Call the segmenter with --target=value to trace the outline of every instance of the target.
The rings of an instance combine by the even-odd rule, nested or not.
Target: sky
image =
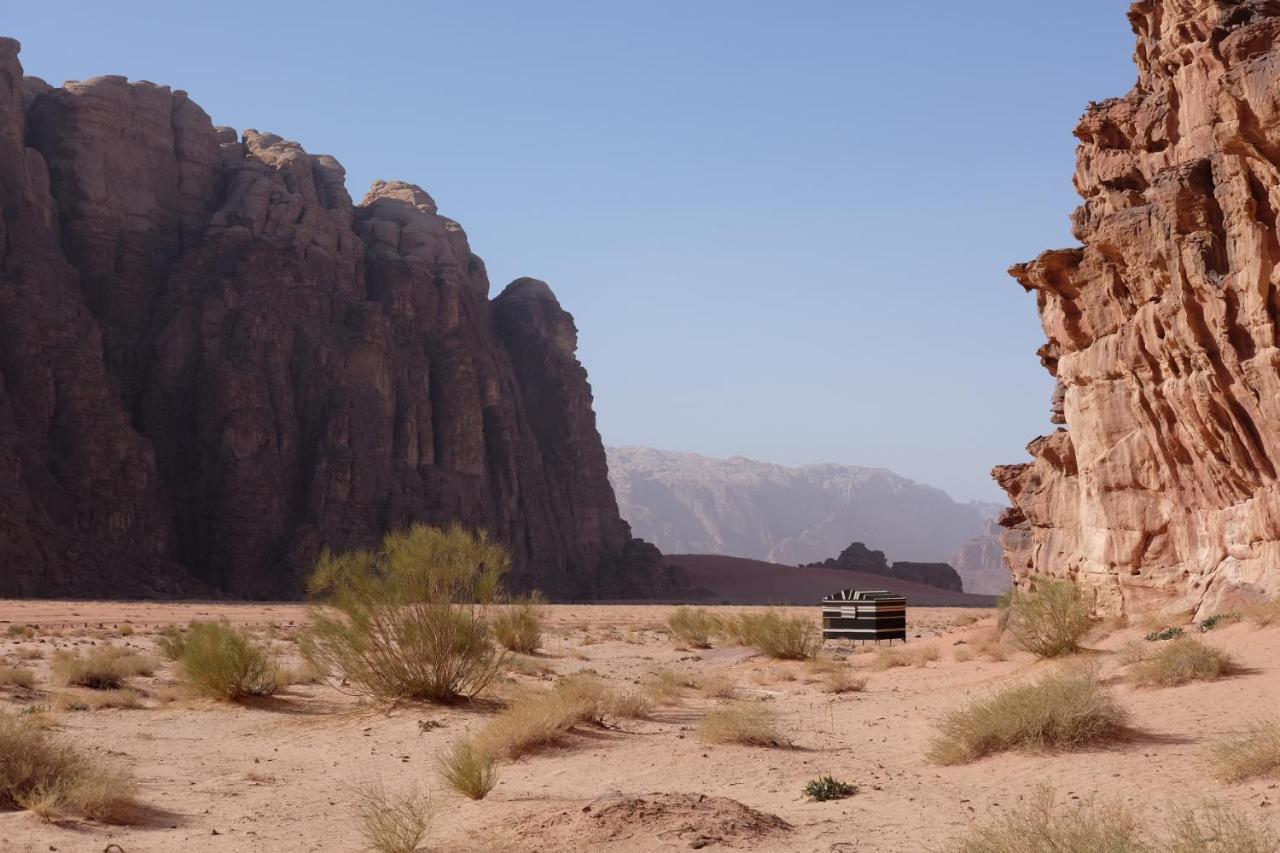
[[[81,1],[11,4],[0,21],[0,33],[20,39],[25,70],[54,84],[111,72],[185,89],[220,124],[275,132],[343,162],[356,200],[378,178],[417,182],[462,226],[490,272],[493,296],[520,275],[545,279],[576,319],[604,441],[795,464],[826,462],[885,467],[963,499],[1001,500],[989,468],[1026,459],[1025,443],[1047,430],[1051,381],[1033,353],[1043,340],[1033,301],[1004,271],[1046,249],[1072,245],[1074,125],[1088,102],[1124,94],[1135,81],[1126,1],[920,0],[910,4],[856,0],[623,0],[330,3],[281,0],[257,5]]]

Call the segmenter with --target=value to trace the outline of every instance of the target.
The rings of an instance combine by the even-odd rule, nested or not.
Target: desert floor
[[[188,698],[168,664],[133,682],[143,708],[52,711],[54,734],[133,772],[150,813],[142,825],[122,827],[69,819],[46,822],[28,812],[0,813],[0,849],[8,851],[323,851],[363,849],[352,808],[356,788],[378,782],[391,792],[417,783],[433,791],[434,816],[426,850],[483,851],[746,849],[769,851],[940,851],[972,825],[1015,805],[1043,782],[1067,799],[1090,797],[1131,805],[1156,824],[1172,807],[1213,797],[1257,817],[1268,817],[1280,795],[1273,780],[1229,785],[1213,781],[1205,766],[1207,745],[1269,717],[1280,704],[1280,629],[1233,624],[1204,635],[1207,642],[1230,651],[1252,670],[1229,679],[1165,689],[1134,689],[1123,683],[1120,649],[1146,632],[1136,627],[1112,632],[1088,655],[1111,681],[1143,735],[1131,742],[1079,753],[998,755],[961,767],[934,767],[922,756],[940,718],[965,701],[1055,666],[1015,651],[1001,662],[979,652],[993,632],[991,610],[912,609],[910,648],[937,647],[940,660],[879,670],[876,651],[828,647],[829,666],[857,668],[868,676],[863,692],[829,694],[812,665],[772,661],[735,645],[699,651],[676,648],[664,627],[668,606],[550,606],[544,652],[511,670],[511,683],[541,687],[563,674],[592,669],[615,684],[641,684],[660,668],[688,675],[691,684],[723,674],[742,698],[768,701],[794,746],[777,748],[706,744],[694,732],[698,719],[720,701],[692,686],[647,719],[576,731],[562,746],[500,766],[500,783],[486,799],[474,803],[442,788],[433,769],[437,753],[495,713],[491,704],[480,708],[369,705],[324,683],[293,686],[274,699],[240,705]],[[37,674],[34,688],[0,687],[0,707],[11,712],[30,705],[67,706],[48,669],[53,651],[108,643],[151,650],[160,627],[219,617],[260,630],[286,661],[297,661],[296,638],[308,615],[302,605],[0,602],[0,657]],[[856,796],[820,804],[802,796],[804,782],[827,772],[858,786]],[[757,826],[718,800],[654,798],[653,794],[688,794],[733,800],[786,822],[792,829]],[[817,618],[816,607],[792,611]]]

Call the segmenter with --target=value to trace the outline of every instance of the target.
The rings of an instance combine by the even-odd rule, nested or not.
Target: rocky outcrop
[[[982,534],[966,542],[952,559],[951,564],[963,579],[966,592],[988,595],[1001,595],[1013,587],[1013,578],[1004,560],[1004,551],[1001,541],[1003,529],[996,520],[991,520]]]
[[[0,595],[154,595],[213,592],[252,597],[295,597],[319,550],[369,545],[388,529],[414,522],[459,522],[489,531],[513,550],[512,585],[561,597],[619,597],[666,592],[674,581],[656,551],[634,542],[612,496],[585,371],[575,358],[576,329],[545,283],[521,278],[491,302],[485,269],[459,224],[441,215],[428,193],[402,182],[377,182],[359,205],[347,195],[342,165],[273,134],[220,128],[181,90],[108,76],[55,88],[23,76],[16,41],[0,41]]]
[[[960,574],[950,564],[901,561],[895,562],[890,566],[882,551],[871,550],[863,542],[854,542],[836,557],[806,565],[802,568],[828,568],[887,577],[956,592],[965,592]]]
[[[623,515],[640,536],[657,544],[666,553],[720,554],[793,565],[822,561],[854,541],[869,543],[898,559],[928,563],[951,562],[955,553],[987,529],[989,519],[1002,509],[999,505],[955,502],[944,492],[881,469],[826,464],[791,468],[738,457],[723,459],[637,447],[607,448],[610,477]],[[998,553],[994,555],[994,571],[1008,574]]]
[[[1205,615],[1240,597],[1280,594],[1280,346],[1280,266],[1280,97],[1280,4],[1267,0],[1140,0],[1128,14],[1137,38],[1138,83],[1125,97],[1092,104],[1075,131],[1080,143],[1075,182],[1084,201],[1072,220],[1080,248],[1051,251],[1011,272],[1036,297],[1047,339],[1040,359],[1061,385],[1061,415],[1067,427],[1030,443],[1031,463],[999,467],[993,473],[1015,504],[1003,519],[1007,557],[1021,585],[1040,575],[1073,578],[1092,592],[1100,611],[1123,612],[1165,606],[1190,607]]]

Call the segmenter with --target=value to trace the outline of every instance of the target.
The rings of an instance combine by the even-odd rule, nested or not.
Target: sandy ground
[[[699,676],[720,672],[735,681],[740,696],[768,701],[796,746],[789,749],[705,744],[695,736],[696,721],[719,701],[693,691],[648,719],[577,732],[565,746],[502,765],[499,785],[483,802],[467,801],[442,789],[433,771],[434,756],[457,738],[483,724],[493,710],[407,705],[393,708],[365,705],[325,684],[293,686],[277,698],[243,707],[175,696],[176,675],[165,665],[151,678],[135,678],[145,709],[57,712],[55,734],[133,772],[153,813],[144,826],[116,827],[71,819],[46,823],[26,812],[0,813],[0,850],[23,851],[144,851],[343,851],[363,848],[351,809],[354,786],[379,782],[392,791],[418,783],[434,791],[435,813],[427,850],[471,851],[751,849],[765,851],[941,851],[970,825],[1017,803],[1042,782],[1068,798],[1091,796],[1128,803],[1155,823],[1174,805],[1213,796],[1258,816],[1269,816],[1280,793],[1272,780],[1226,785],[1212,781],[1205,768],[1205,745],[1268,717],[1280,703],[1280,630],[1234,624],[1204,636],[1254,670],[1225,680],[1160,690],[1135,690],[1114,678],[1116,690],[1145,736],[1130,743],[1075,754],[1001,755],[962,767],[935,767],[922,757],[937,720],[961,702],[1053,666],[1016,652],[1007,661],[955,660],[990,631],[991,611],[913,609],[910,644],[936,644],[943,657],[924,666],[874,670],[875,654],[827,650],[869,676],[865,692],[828,695],[806,664],[769,661],[744,648],[678,649],[661,630],[670,608],[658,606],[551,606],[542,676],[511,675],[529,685],[550,684],[555,675],[590,669],[617,684],[638,683],[659,667]],[[260,630],[286,659],[296,659],[296,633],[307,617],[303,606],[70,602],[0,602],[0,657],[38,673],[35,689],[0,688],[0,708],[52,703],[57,692],[48,669],[52,650],[107,642],[148,649],[159,626],[220,617]],[[819,804],[802,797],[804,782],[826,772],[859,786],[852,798]],[[731,799],[793,827],[733,834],[743,819],[701,795]],[[651,798],[602,835],[591,821],[627,795],[692,794],[690,798]],[[1100,640],[1095,658],[1108,678],[1121,671],[1116,650],[1143,632],[1133,627]],[[8,636],[6,622],[35,626],[33,637]],[[696,821],[713,817],[727,833],[701,832]],[[683,825],[672,815],[685,806],[693,816]],[[128,623],[135,633],[121,637],[119,627]],[[816,617],[816,607],[793,611]]]

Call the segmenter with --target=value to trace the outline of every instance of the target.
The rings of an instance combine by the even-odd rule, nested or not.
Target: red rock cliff
[[[1099,610],[1117,612],[1178,605],[1209,613],[1237,598],[1280,593],[1280,325],[1277,321],[1280,250],[1280,3],[1266,0],[1140,0],[1128,13],[1137,37],[1138,83],[1126,97],[1092,104],[1075,132],[1080,141],[1075,184],[1084,201],[1072,220],[1081,248],[1052,251],[1010,271],[1035,296],[1048,339],[1039,356],[1059,382],[1054,419],[1068,428],[1031,442],[1032,463],[1000,467],[993,473],[1015,504],[1004,518],[1006,558],[1021,584],[1034,575],[1070,576],[1096,593]]]
[[[251,597],[295,596],[319,549],[370,545],[384,530],[414,521],[462,523],[490,530],[514,552],[513,585],[564,598],[661,594],[673,581],[654,551],[632,541],[611,490],[585,372],[574,355],[577,329],[544,283],[522,278],[491,303],[485,270],[458,224],[438,214],[434,201],[417,186],[378,182],[359,205],[348,197],[340,164],[272,134],[218,128],[184,92],[109,76],[55,88],[23,76],[16,41],[0,39],[0,595],[156,595],[216,591]]]

